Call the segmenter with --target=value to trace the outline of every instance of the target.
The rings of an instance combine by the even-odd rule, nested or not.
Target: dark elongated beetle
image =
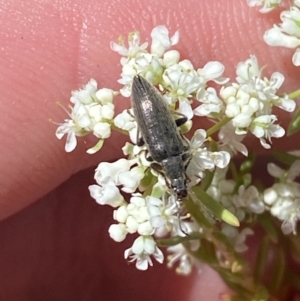
[[[134,77],[132,87],[132,104],[135,118],[142,137],[141,145],[145,143],[150,154],[151,158],[154,162],[151,164],[151,168],[163,174],[167,180],[179,200],[187,196],[187,190],[185,170],[186,170],[186,164],[190,157],[189,151],[189,147],[177,130],[177,127],[183,124],[187,121],[186,116],[175,121],[164,99],[157,89],[141,76],[138,75]]]

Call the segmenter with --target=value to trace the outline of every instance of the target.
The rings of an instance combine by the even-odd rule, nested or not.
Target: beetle
[[[178,200],[180,201],[187,196],[187,186],[186,181],[187,177],[185,173],[187,163],[190,157],[189,151],[189,147],[178,131],[177,127],[185,123],[188,119],[184,117],[175,120],[172,115],[165,100],[156,88],[140,75],[136,75],[133,80],[132,87],[132,93],[131,97],[134,116],[138,125],[138,129],[141,133],[142,139],[140,146],[145,143],[153,162],[150,167],[164,175],[169,182],[171,187],[176,195]]]

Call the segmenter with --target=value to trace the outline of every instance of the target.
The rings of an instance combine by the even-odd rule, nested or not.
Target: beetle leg
[[[188,118],[187,120],[187,117],[183,116],[185,117],[182,117],[178,119],[175,120],[175,122],[177,126],[178,127],[179,127],[187,122]]]
[[[182,222],[180,218],[181,217],[179,211],[177,213],[177,217],[179,220],[179,228],[181,232],[182,230],[183,234],[186,234],[184,235],[189,236],[189,233],[186,231],[187,230],[182,227],[183,226]]]
[[[142,136],[140,136],[140,132],[138,127],[137,129],[137,133],[136,140],[137,141],[136,145],[140,147],[144,145],[145,144],[144,140]],[[129,109],[127,109],[127,113],[133,118],[135,118],[133,114],[131,113]]]
[[[162,175],[165,180],[166,184],[170,190],[171,188],[168,178],[166,176],[162,167],[159,163],[154,162],[152,163],[151,163],[150,167],[154,170],[161,175]]]
[[[187,152],[183,154],[182,157],[182,161],[184,162],[185,170],[186,170],[192,158],[191,154]],[[191,181],[186,172],[184,173],[185,175],[185,179],[186,177],[187,182],[191,182]]]
[[[151,156],[147,156],[146,159],[147,161],[152,162],[154,161],[152,157]],[[154,164],[153,162],[151,165]]]
[[[144,145],[145,143],[143,137],[139,137],[139,131],[137,131],[137,139],[136,137],[137,144],[136,142],[137,146],[139,146],[140,147]]]
[[[159,173],[163,175],[163,171],[162,166],[158,163],[155,162],[151,164],[150,167]]]
[[[134,116],[129,109],[127,109],[127,113],[133,118],[136,118]]]

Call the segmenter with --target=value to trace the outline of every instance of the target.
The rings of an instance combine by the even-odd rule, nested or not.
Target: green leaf
[[[262,283],[268,255],[270,242],[268,237],[264,237],[260,245],[258,250],[257,255],[255,262],[254,272],[253,275],[254,279],[257,284]]]
[[[272,221],[271,216],[268,214],[260,214],[262,215],[257,215],[257,217],[259,224],[263,227],[266,232],[268,237],[273,243],[277,243],[278,241],[278,235],[275,226]]]
[[[213,267],[220,275],[229,288],[233,290],[235,294],[235,298],[229,300],[237,300],[242,301],[249,300],[254,301],[253,297],[254,293],[251,289],[252,287],[251,278],[248,277],[248,275],[241,274],[237,273],[238,274],[232,273],[230,270],[223,268],[219,267]],[[261,299],[264,300],[268,300],[266,299]]]
[[[205,171],[205,176],[201,181],[201,182],[200,186],[202,190],[206,191],[208,189],[212,182],[214,176],[215,170],[213,171],[207,171],[209,170]]]
[[[275,255],[273,261],[274,263],[272,272],[269,279],[269,288],[271,292],[276,293],[282,287],[282,283],[285,271],[286,264],[284,251],[279,247],[278,246],[275,250]]]
[[[287,136],[290,136],[294,134],[299,131],[300,127],[300,109],[298,109],[298,110],[294,112],[292,119],[289,125],[288,126],[287,132]]]
[[[206,240],[201,240],[201,245],[198,249],[197,251],[193,252],[193,255],[201,261],[210,264],[208,265],[219,266],[219,262],[216,256],[216,252],[215,247],[212,243]]]
[[[223,244],[226,248],[226,252],[235,253],[234,247],[225,234],[219,230],[217,230],[212,233],[213,237],[215,237],[217,241]]]
[[[229,224],[233,226],[238,226],[240,225],[239,221],[236,216],[226,209],[218,202],[198,186],[196,186],[192,188],[192,190],[195,194],[201,201],[201,202],[205,207],[209,209],[216,218],[220,219]]]
[[[273,157],[280,162],[289,166],[291,166],[295,161],[300,159],[300,157],[299,157],[295,155],[290,154],[286,152],[278,151],[274,151],[273,153]]]
[[[189,197],[190,196],[193,198],[188,198],[184,200],[184,204],[187,210],[193,217],[198,224],[207,228],[210,228],[214,226],[208,221],[199,207],[199,204],[197,204],[192,200],[194,197],[192,193],[189,193]]]

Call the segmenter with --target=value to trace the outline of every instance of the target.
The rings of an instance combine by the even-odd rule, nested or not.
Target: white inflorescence
[[[282,23],[273,26],[273,28],[268,30],[264,35],[264,39],[267,44],[271,46],[280,46],[288,48],[296,49],[292,59],[294,65],[299,66],[300,64],[300,56],[299,52],[300,48],[299,49],[300,43],[300,27],[299,23],[300,17],[300,0],[294,0],[294,5],[291,6],[289,11],[283,11],[280,16]]]
[[[124,257],[135,264],[138,269],[145,270],[152,265],[152,258],[162,264],[164,257],[156,242],[155,237],[182,237],[189,233],[201,233],[203,229],[184,210],[170,191],[168,179],[150,168],[150,163],[147,159],[147,147],[137,145],[138,130],[132,109],[126,109],[115,117],[113,99],[119,94],[124,97],[130,97],[133,78],[139,73],[159,89],[172,111],[177,110],[176,114],[182,114],[189,118],[185,130],[191,130],[192,118],[207,117],[216,123],[226,121],[221,128],[214,148],[209,147],[211,139],[204,129],[196,129],[191,139],[183,138],[189,147],[191,157],[186,170],[189,190],[206,178],[208,172],[214,173],[211,185],[207,188],[207,193],[235,215],[240,222],[246,222],[256,214],[260,214],[267,210],[284,222],[283,227],[284,233],[295,232],[295,225],[299,215],[296,206],[300,199],[300,194],[287,197],[283,195],[281,201],[273,197],[283,192],[275,185],[263,194],[250,184],[249,175],[245,175],[238,185],[232,180],[226,179],[226,172],[232,156],[239,152],[247,157],[248,151],[242,141],[247,134],[251,133],[260,140],[261,145],[266,148],[271,148],[271,138],[278,138],[284,135],[285,131],[277,122],[277,118],[273,111],[274,106],[292,113],[296,103],[285,95],[278,96],[277,92],[284,80],[283,74],[275,71],[269,79],[263,76],[256,57],[252,55],[249,59],[238,64],[236,70],[236,82],[232,83],[223,75],[225,68],[223,64],[217,61],[208,62],[201,68],[195,68],[190,60],[181,60],[179,51],[170,48],[179,42],[179,33],[175,32],[171,38],[166,26],[157,26],[151,32],[152,43],[141,43],[139,32],[131,32],[128,37],[128,47],[122,38],[119,43],[111,42],[111,49],[121,56],[122,74],[118,81],[122,86],[118,92],[106,88],[98,89],[96,81],[92,79],[80,90],[72,92],[71,100],[72,104],[68,119],[58,127],[56,135],[59,139],[67,135],[65,149],[69,152],[75,149],[78,137],[91,133],[99,139],[98,143],[87,151],[93,153],[99,150],[106,139],[110,137],[112,128],[127,133],[132,143],[127,142],[122,149],[125,157],[111,163],[102,161],[95,170],[95,184],[89,187],[90,193],[97,203],[115,208],[113,216],[115,223],[110,226],[109,231],[110,237],[117,242],[124,241],[129,233],[137,236],[132,246],[124,252]],[[177,272],[183,274],[190,273],[195,262],[182,244],[167,248],[169,266],[178,265]],[[224,224],[221,229],[238,253],[247,250],[246,237],[253,234],[252,230],[246,227],[239,230]],[[249,5],[263,5],[264,10],[268,10],[280,1],[249,1]],[[199,240],[191,240],[189,249],[194,250],[200,247]],[[291,179],[281,185],[295,186]],[[129,201],[124,200],[123,193],[129,194]],[[209,87],[212,82],[215,88]]]
[[[278,180],[272,187],[268,188],[264,192],[264,201],[266,205],[269,209],[271,214],[276,217],[280,220],[283,221],[282,226],[282,230],[284,234],[288,234],[292,233],[296,234],[296,226],[297,222],[300,218],[300,184],[294,181],[296,177],[299,177],[300,171],[300,161],[295,161],[288,170],[284,170],[272,163],[268,163],[268,171],[274,178]]]
[[[270,144],[272,136],[276,138],[281,137],[286,133],[280,125],[276,124],[277,118],[272,112],[274,106],[289,112],[295,111],[295,102],[286,95],[278,97],[277,92],[284,80],[283,74],[274,71],[270,79],[262,76],[262,71],[259,67],[257,60],[255,56],[251,56],[247,61],[237,64],[236,72],[237,76],[236,80],[237,82],[222,88],[220,94],[226,104],[225,115],[230,118],[236,134],[243,135],[249,131],[255,136],[260,139],[261,144],[265,148],[270,148]]]
[[[64,123],[59,126],[56,132],[57,139],[61,139],[67,133],[67,137],[65,147],[66,152],[70,152],[74,150],[77,144],[76,136],[83,136],[92,133],[98,138],[100,139],[98,143],[95,147],[88,150],[89,153],[93,153],[97,151],[101,148],[100,143],[106,138],[110,137],[111,131],[111,125],[113,121],[114,113],[114,108],[113,99],[118,93],[110,89],[105,88],[97,90],[97,83],[93,78],[80,90],[73,91],[70,100],[73,106],[69,115],[70,119],[66,119]]]
[[[259,12],[263,13],[267,13],[273,10],[279,6],[281,4],[282,0],[247,0],[249,6],[251,7],[258,6],[262,6],[259,10]]]
[[[293,0],[293,4],[291,4],[289,10],[285,10],[281,12],[280,17],[281,23],[273,25],[273,28],[267,30],[264,34],[263,38],[266,43],[270,46],[278,47],[278,46],[287,48],[296,49],[292,57],[292,61],[295,66],[300,66],[300,26],[299,22],[300,18],[300,0]],[[249,6],[263,6],[259,11],[262,13],[267,13],[276,8],[280,6],[282,0],[247,0]]]

